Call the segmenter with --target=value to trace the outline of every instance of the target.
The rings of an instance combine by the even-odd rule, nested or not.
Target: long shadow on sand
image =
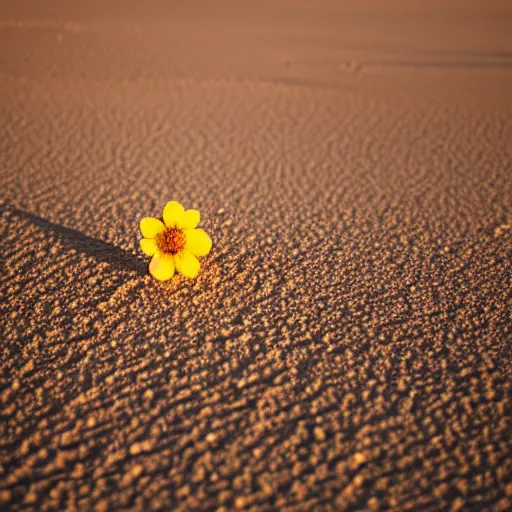
[[[43,230],[52,232],[64,246],[75,250],[86,255],[107,263],[115,269],[132,271],[136,272],[140,275],[145,275],[146,271],[144,263],[128,252],[108,243],[88,236],[77,230],[65,227],[54,223],[36,215],[28,212],[23,211],[9,205],[1,205],[0,210],[18,218],[29,222],[37,226]]]

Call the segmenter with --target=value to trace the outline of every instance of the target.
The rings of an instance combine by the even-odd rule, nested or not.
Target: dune
[[[512,5],[504,1],[260,1],[242,6],[237,2],[69,2],[5,1],[0,8],[0,213],[2,239],[0,377],[0,509],[13,510],[502,510],[512,509],[510,426],[511,416],[512,262]],[[138,248],[140,218],[159,215],[171,198],[201,211],[201,224],[214,242],[196,280],[179,277],[161,284],[148,275],[147,260]]]

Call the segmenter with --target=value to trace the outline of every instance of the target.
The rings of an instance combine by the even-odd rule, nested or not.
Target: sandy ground
[[[0,509],[75,510],[510,510],[512,506],[511,408],[512,266],[512,6],[508,1],[430,2],[257,2],[241,9],[239,3],[123,2],[2,2],[0,12],[0,173],[2,241],[0,375]],[[159,214],[170,198],[199,209],[214,246],[198,279],[159,284],[147,275],[147,264],[138,247],[140,217]]]

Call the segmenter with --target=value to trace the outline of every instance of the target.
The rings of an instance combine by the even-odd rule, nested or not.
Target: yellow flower
[[[164,281],[172,278],[176,269],[185,277],[195,278],[199,272],[200,264],[197,257],[207,255],[211,249],[212,241],[203,229],[196,229],[200,221],[200,212],[192,209],[185,211],[182,205],[175,201],[170,201],[165,206],[163,212],[163,221],[152,217],[143,218],[140,223],[140,230],[144,238],[140,240],[140,247],[145,254],[152,257],[149,266],[149,273],[158,280]]]

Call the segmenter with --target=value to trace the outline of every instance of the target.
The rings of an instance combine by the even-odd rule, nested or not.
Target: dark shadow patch
[[[50,231],[61,242],[64,247],[70,248],[95,259],[107,263],[113,268],[117,270],[126,270],[135,272],[141,276],[146,275],[146,268],[145,263],[130,253],[111,244],[98,239],[92,238],[77,230],[59,225],[52,222],[37,215],[23,211],[9,205],[3,204],[0,208],[0,212],[7,212],[8,214],[31,223],[36,226],[45,231]]]

